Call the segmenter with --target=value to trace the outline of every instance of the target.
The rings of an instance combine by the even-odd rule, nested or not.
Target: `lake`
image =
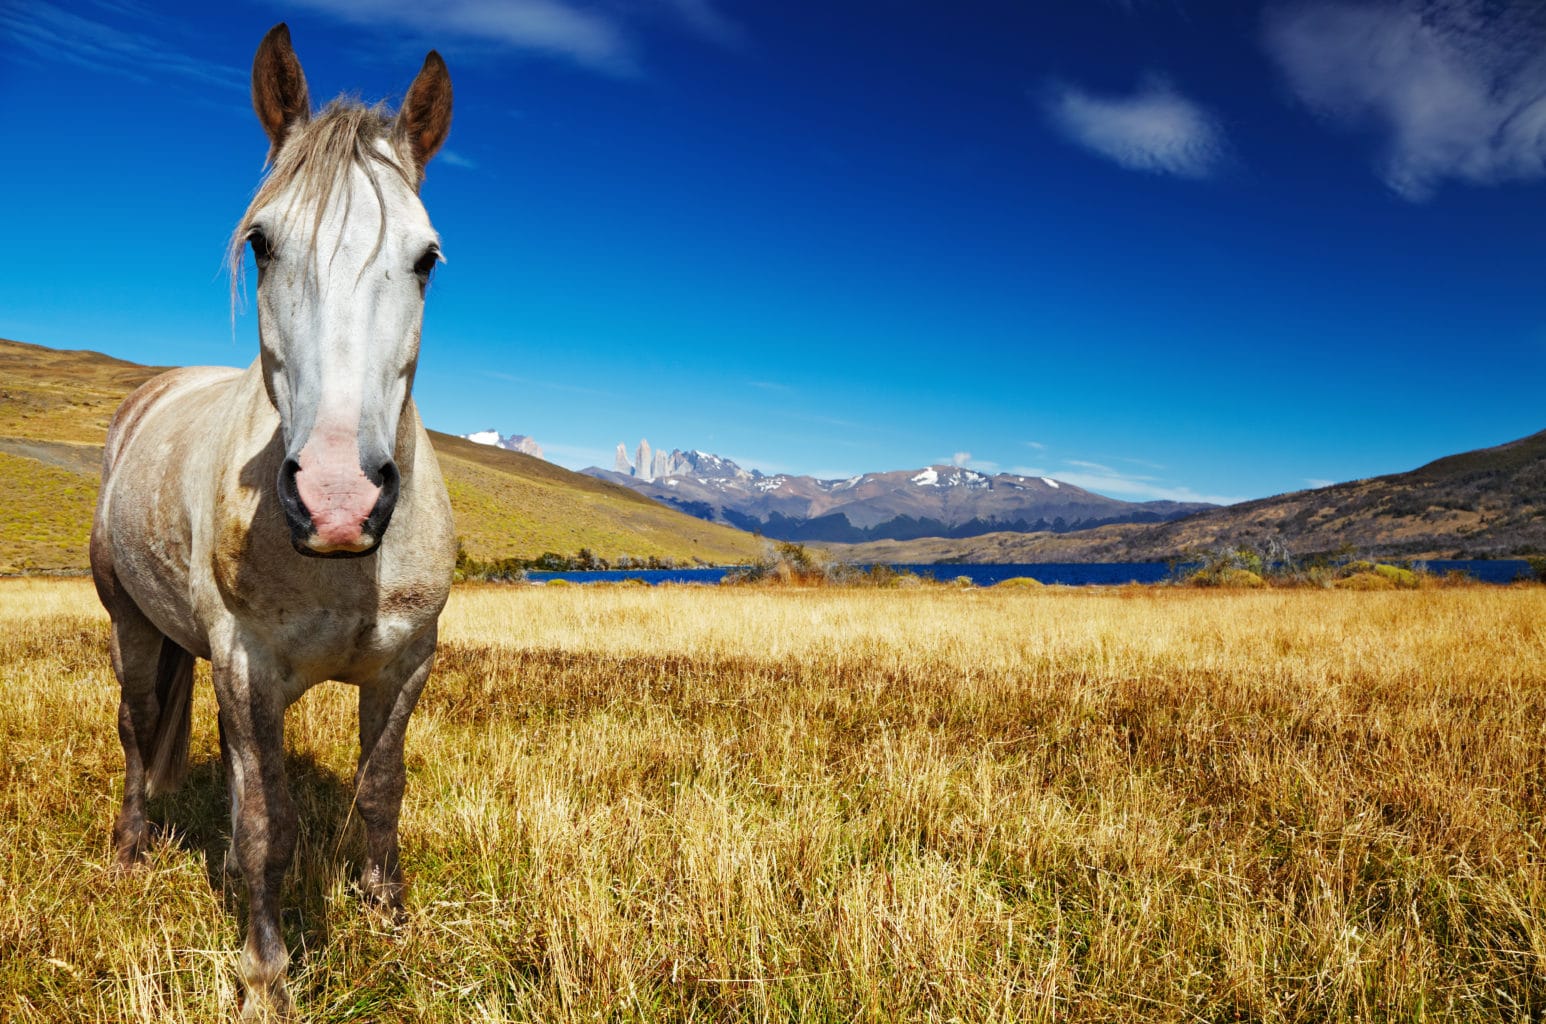
[[[978,586],[988,586],[1012,577],[1028,576],[1048,584],[1079,585],[1105,585],[1161,582],[1170,576],[1170,564],[1155,562],[1121,563],[958,564],[930,565],[894,564],[892,568],[946,581],[965,576]],[[580,583],[615,582],[627,579],[639,579],[651,584],[666,583],[718,584],[733,568],[718,567],[662,570],[633,570],[528,572],[528,579],[535,582],[559,579]],[[1531,575],[1528,564],[1522,560],[1432,560],[1414,564],[1438,575],[1457,569],[1482,582],[1501,584],[1513,582],[1518,577]]]

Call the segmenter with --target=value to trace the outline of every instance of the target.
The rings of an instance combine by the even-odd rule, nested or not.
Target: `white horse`
[[[402,905],[397,829],[404,784],[403,735],[434,658],[438,618],[449,593],[456,547],[447,490],[410,395],[419,347],[425,288],[440,245],[417,194],[425,166],[450,129],[451,86],[443,59],[430,51],[398,114],[339,100],[315,117],[286,26],[280,23],[261,42],[253,67],[253,104],[270,141],[270,170],[233,237],[233,273],[249,245],[257,261],[260,356],[245,370],[188,367],[156,377],[126,399],[110,427],[90,550],[96,588],[112,619],[112,662],[122,688],[118,724],[126,762],[123,804],[113,832],[118,861],[131,868],[147,843],[146,797],[176,788],[186,767],[194,657],[210,660],[232,813],[232,863],[246,879],[251,913],[240,965],[247,1018],[291,1009],[284,978],[288,958],[279,927],[279,890],[296,842],[296,820],[283,765],[284,710],[313,684],[332,678],[358,686],[360,750],[355,805],[367,831],[363,890],[395,911]]]

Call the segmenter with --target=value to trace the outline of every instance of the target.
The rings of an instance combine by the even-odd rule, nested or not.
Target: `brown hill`
[[[162,370],[87,351],[64,351],[0,339],[0,495],[0,572],[79,571],[87,566],[87,544],[106,429],[119,402],[136,386]],[[745,562],[761,553],[762,542],[751,535],[675,512],[624,488],[602,482],[522,454],[484,446],[432,431],[431,436],[445,473],[460,536],[469,553],[481,559],[535,557],[547,551],[570,555],[583,547],[608,560],[651,557],[716,564]]]
[[[1415,470],[1265,498],[1211,510],[1168,523],[1108,526],[1075,534],[993,534],[966,540],[884,542],[842,547],[840,556],[858,561],[935,562],[1159,561],[1228,545],[1255,544],[1276,537],[1298,556],[1353,551],[1370,557],[1410,559],[1512,557],[1546,550],[1546,435],[1545,431],[1513,442],[1439,459]]]

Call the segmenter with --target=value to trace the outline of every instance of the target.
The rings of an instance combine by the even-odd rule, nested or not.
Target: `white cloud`
[[[1133,96],[1112,97],[1095,95],[1071,84],[1054,84],[1043,106],[1054,127],[1072,141],[1129,169],[1193,179],[1208,178],[1223,164],[1227,151],[1223,132],[1216,118],[1202,107],[1180,95],[1163,79],[1151,79]]]
[[[460,153],[444,147],[436,155],[439,162],[451,166],[469,170],[476,170],[479,166],[476,161],[466,157]]]
[[[1265,19],[1264,44],[1297,98],[1309,108],[1344,126],[1374,130],[1383,140],[1377,173],[1396,194],[1415,202],[1427,201],[1447,178],[1481,185],[1546,177],[1546,8],[1538,4],[1499,4],[1486,0],[1388,0],[1376,3],[1321,2],[1273,8]]]
[[[709,0],[669,0],[671,6],[687,27],[707,39],[731,49],[740,49],[746,45],[747,37],[742,27],[718,11]]]
[[[1327,479],[1313,478],[1305,478],[1304,481],[1311,489],[1318,489],[1331,486],[1337,481]]]
[[[1058,469],[1020,466],[1012,470],[1015,474],[1032,477],[1047,477],[1074,485],[1096,493],[1128,500],[1168,500],[1180,502],[1207,502],[1223,505],[1237,503],[1247,498],[1233,495],[1203,494],[1183,485],[1179,485],[1155,476],[1124,472],[1101,463],[1086,460],[1064,459]],[[1121,461],[1153,466],[1143,460],[1122,458]]]
[[[1168,500],[1180,502],[1207,502],[1224,505],[1237,503],[1248,499],[1242,496],[1201,494],[1188,487],[1171,484],[1146,476],[1127,474],[1097,466],[1093,471],[1077,470],[1070,472],[1055,471],[1049,475],[1058,480],[1101,494],[1126,500]]]
[[[116,73],[144,82],[169,73],[192,84],[243,93],[250,89],[250,75],[244,68],[232,67],[191,57],[183,49],[158,33],[168,27],[152,18],[136,17],[133,28],[121,28],[50,3],[38,2],[27,4],[0,4],[0,35],[7,36],[24,49],[44,58],[64,61],[94,70]]]
[[[615,20],[558,0],[449,0],[443,3],[425,3],[420,0],[296,0],[297,5],[372,28],[392,23],[442,38],[452,35],[565,57],[591,69],[622,75],[638,71],[634,47]]]
[[[429,40],[457,37],[519,50],[534,51],[568,59],[586,68],[618,76],[631,76],[640,73],[639,41],[622,16],[633,8],[607,5],[588,6],[569,0],[447,0],[431,4],[420,0],[294,0],[300,5],[368,28],[393,24],[411,29]],[[739,25],[722,15],[711,0],[658,0],[655,5],[638,8],[646,13],[662,12],[695,34],[727,47],[738,48],[744,44],[744,34]]]
[[[1040,451],[1045,450],[1047,446],[1045,444],[1035,441],[1028,441],[1023,442],[1024,445],[1035,450]]]
[[[993,474],[997,473],[999,469],[999,463],[995,461],[974,458],[969,451],[958,451],[953,453],[948,460],[935,460],[930,464],[939,465],[948,464],[963,468],[968,468],[982,473]]]

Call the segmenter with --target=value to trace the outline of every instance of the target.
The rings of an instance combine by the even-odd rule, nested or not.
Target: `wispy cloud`
[[[569,60],[585,68],[623,78],[640,74],[642,43],[624,15],[635,11],[660,12],[693,33],[727,47],[742,47],[745,37],[739,25],[719,12],[711,0],[659,0],[642,8],[607,5],[588,6],[568,0],[445,0],[439,3],[425,3],[421,0],[294,0],[298,5],[368,28],[395,25],[438,40],[452,36],[511,49],[536,52]]]
[[[1332,486],[1336,481],[1327,479],[1313,478],[1305,478],[1304,481],[1310,488],[1317,489]]]
[[[45,1],[25,4],[0,5],[0,33],[25,50],[43,59],[63,61],[97,71],[121,75],[142,82],[170,75],[195,85],[245,93],[251,85],[247,70],[193,57],[178,44],[144,28],[149,19],[136,18],[135,29],[117,27],[105,15],[115,9],[110,5],[97,5],[92,17]]]
[[[1182,502],[1209,502],[1217,504],[1232,504],[1245,500],[1243,496],[1200,493],[1193,489],[1153,475],[1126,472],[1099,462],[1077,459],[1064,459],[1056,469],[1026,466],[1014,466],[1010,471],[1019,475],[1034,477],[1048,477],[1098,493],[1127,500],[1168,500]],[[1112,461],[1121,461],[1157,469],[1162,468],[1145,460],[1116,456]]]
[[[1071,141],[1128,169],[1192,179],[1209,178],[1223,165],[1228,151],[1222,127],[1214,116],[1198,104],[1180,95],[1166,80],[1157,78],[1149,80],[1131,96],[1101,96],[1068,83],[1053,83],[1044,100],[1044,110],[1053,127]]]
[[[686,26],[701,36],[730,49],[741,49],[747,45],[748,38],[744,28],[717,10],[709,0],[668,0],[670,6]]]
[[[440,163],[450,166],[468,170],[476,170],[479,166],[477,162],[457,152],[447,148],[443,148],[437,153],[437,158]]]
[[[1485,0],[1388,0],[1375,3],[1318,2],[1270,8],[1264,22],[1264,46],[1301,103],[1340,125],[1373,130],[1382,140],[1378,166],[1379,177],[1397,194],[1416,203],[1431,198],[1445,179],[1484,184],[1546,178],[1546,8],[1538,4],[1501,4]]]
[[[1180,502],[1208,502],[1222,505],[1233,504],[1247,499],[1243,496],[1210,494],[1203,494],[1183,485],[1177,485],[1148,476],[1124,473],[1094,464],[1069,462],[1071,466],[1089,466],[1094,468],[1069,471],[1055,471],[1049,474],[1053,478],[1098,493],[1127,500],[1168,500]]]

